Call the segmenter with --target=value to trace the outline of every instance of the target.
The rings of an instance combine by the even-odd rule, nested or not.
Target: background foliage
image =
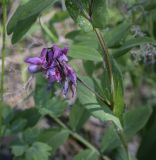
[[[70,63],[77,73],[79,79],[77,86],[77,98],[73,101],[62,98],[56,91],[61,87],[56,84],[51,91],[47,91],[47,83],[39,73],[36,77],[35,88],[31,79],[28,80],[28,75],[24,64],[20,65],[22,81],[26,84],[24,92],[28,92],[27,96],[22,99],[27,100],[33,96],[34,103],[31,108],[23,109],[24,102],[18,107],[11,108],[5,100],[0,102],[0,157],[9,156],[15,160],[40,160],[57,159],[57,155],[60,159],[87,160],[103,159],[108,160],[139,160],[156,159],[155,149],[156,147],[156,111],[155,107],[156,89],[155,81],[156,63],[156,4],[155,0],[87,0],[68,0],[64,1],[54,0],[23,0],[19,2],[17,7],[13,13],[11,9],[15,2],[3,0],[0,5],[6,5],[8,17],[7,30],[7,38],[6,57],[11,57],[13,51],[27,56],[26,52],[30,51],[28,55],[39,54],[37,49],[33,54],[33,48],[38,47],[44,47],[56,43],[61,46],[68,45],[70,49],[69,51]],[[93,119],[104,126],[96,144],[92,142],[92,137],[87,136],[87,132],[84,126]],[[63,157],[63,154],[58,151],[60,147],[71,141],[80,146],[77,152],[71,154],[73,157]],[[114,86],[112,87],[104,51],[99,40],[103,38],[110,57],[109,61],[112,67],[112,73]],[[3,154],[3,149],[7,150],[7,155]],[[38,43],[31,40],[36,37]],[[1,31],[3,23],[5,22],[1,21]],[[43,120],[47,122],[41,125]],[[22,46],[27,49],[21,50]],[[96,138],[96,131],[93,133]],[[7,76],[7,68],[5,74]]]

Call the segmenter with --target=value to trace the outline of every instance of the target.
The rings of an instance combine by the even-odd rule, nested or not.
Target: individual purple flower
[[[54,84],[52,83],[57,82],[63,84],[64,84],[62,92],[66,96],[70,87],[71,90],[72,92],[72,97],[75,97],[76,95],[76,88],[77,82],[76,84],[77,78],[75,71],[70,67],[71,66],[67,63],[68,61],[68,56],[67,58],[68,48],[64,48],[62,49],[55,45],[50,48],[43,48],[41,52],[40,56],[36,57],[30,57],[26,59],[25,58],[25,62],[29,64],[28,69],[29,72],[33,74],[38,72],[42,72],[50,84]]]

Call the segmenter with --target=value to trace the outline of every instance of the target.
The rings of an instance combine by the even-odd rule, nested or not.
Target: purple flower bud
[[[28,70],[30,73],[35,73],[39,72],[41,68],[37,65],[29,65]]]
[[[26,61],[24,62],[29,63],[35,65],[41,65],[42,63],[42,62],[41,58],[37,57],[30,57],[24,60]]]
[[[44,75],[47,80],[48,80],[49,84],[54,84],[52,83],[56,82],[64,84],[63,90],[63,94],[66,96],[70,87],[71,91],[72,91],[72,97],[75,97],[76,95],[77,77],[75,71],[67,64],[68,60],[67,56],[68,48],[64,48],[62,49],[55,45],[53,47],[49,48],[43,48],[41,52],[40,57],[30,57],[25,60],[25,62],[30,64],[28,68],[29,72],[31,73],[35,73],[41,71]]]

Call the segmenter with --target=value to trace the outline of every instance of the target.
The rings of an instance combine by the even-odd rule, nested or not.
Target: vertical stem
[[[94,29],[99,41],[101,47],[103,51],[103,62],[105,63],[108,73],[110,82],[111,94],[112,98],[111,96],[111,107],[113,110],[114,106],[114,102],[115,94],[114,85],[113,74],[112,70],[111,59],[107,48],[105,44],[105,42],[101,33],[98,29]],[[124,135],[122,131],[121,131],[119,132],[118,133],[118,134],[123,145],[123,146],[127,152],[127,155],[129,159],[129,155],[126,141]]]
[[[5,60],[6,44],[6,27],[7,11],[6,0],[2,0],[2,16],[3,14],[2,23],[2,50],[1,54],[2,52],[1,57],[2,61],[1,72],[0,87],[0,137],[2,134],[2,111],[3,101],[4,85],[4,66]]]
[[[2,0],[2,13],[3,17],[2,24],[2,53],[1,57],[2,59],[1,74],[0,90],[0,99],[1,103],[3,101],[4,85],[4,71],[5,73],[4,68],[5,62],[6,46],[6,25],[7,15],[7,11],[6,0]]]
[[[111,96],[111,107],[113,110],[114,106],[114,95],[115,97],[114,88],[114,83],[112,69],[111,61],[109,53],[107,48],[105,42],[101,33],[98,29],[94,29],[98,39],[103,52],[103,61],[106,66],[107,69],[110,82]]]

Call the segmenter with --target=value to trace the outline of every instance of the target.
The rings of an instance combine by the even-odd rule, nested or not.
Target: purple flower
[[[43,48],[39,57],[30,57],[26,59],[25,58],[25,62],[29,64],[28,69],[29,72],[33,74],[38,72],[42,72],[50,84],[54,84],[52,83],[57,82],[63,84],[64,84],[63,89],[62,93],[66,96],[70,87],[71,90],[72,92],[72,97],[75,97],[76,95],[76,88],[77,82],[76,84],[77,79],[75,71],[71,68],[67,62],[68,62],[67,51],[68,53],[68,48],[64,48],[62,49],[55,45],[50,48]]]

